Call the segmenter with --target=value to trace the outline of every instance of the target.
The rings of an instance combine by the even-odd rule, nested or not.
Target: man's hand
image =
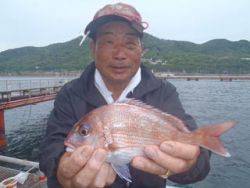
[[[91,146],[84,146],[77,148],[74,152],[70,153],[66,152],[61,158],[58,167],[57,174],[57,178],[60,184],[64,187],[76,188],[89,187],[103,187],[112,184],[116,178],[116,174],[112,168],[109,164],[105,162],[106,157],[107,153],[105,150],[101,149],[94,150]]]
[[[154,174],[159,175],[165,175],[170,169],[170,175],[184,172],[190,169],[196,162],[200,152],[199,146],[190,145],[172,141],[165,141],[159,146],[161,147],[155,146],[147,146],[144,151],[146,155],[149,158],[141,157],[135,157],[132,162],[132,166],[133,166],[138,169]]]

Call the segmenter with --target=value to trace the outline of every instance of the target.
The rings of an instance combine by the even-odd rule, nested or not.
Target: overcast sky
[[[145,31],[155,36],[164,39],[190,41],[196,43],[202,43],[215,38],[223,38],[234,41],[243,39],[250,40],[250,0],[124,0],[124,2],[135,6],[137,10],[141,13],[143,20],[149,23],[149,28]],[[87,24],[93,17],[96,11],[109,3],[120,2],[109,0],[0,0],[0,51],[25,46],[45,46],[52,43],[68,41],[79,36]]]

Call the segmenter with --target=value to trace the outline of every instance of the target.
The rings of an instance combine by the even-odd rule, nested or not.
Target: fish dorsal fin
[[[172,125],[180,131],[183,132],[190,132],[187,127],[186,127],[184,122],[180,119],[172,115],[168,114],[164,114],[165,118],[170,122],[171,122]]]
[[[139,107],[153,111],[157,113],[165,113],[160,110],[156,108],[141,101],[137,99],[133,98],[127,98],[123,100],[118,102],[119,103],[123,103],[136,106]]]
[[[127,98],[123,100],[118,102],[119,103],[123,103],[136,106],[139,107],[150,110],[151,111],[156,114],[160,115],[164,120],[171,123],[174,127],[183,132],[190,132],[185,125],[183,121],[176,117],[170,114],[164,112],[150,105],[146,104],[143,102],[137,99],[133,98]]]

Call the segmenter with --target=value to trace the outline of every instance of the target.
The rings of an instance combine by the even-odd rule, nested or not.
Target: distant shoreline
[[[35,77],[78,77],[80,76],[82,71],[75,72],[75,71],[73,72],[32,72],[14,73],[0,73],[0,77],[26,77],[30,76]],[[210,74],[192,73],[180,73],[158,72],[153,73],[157,76],[162,75],[164,75],[164,77],[184,76],[223,76],[250,76],[250,74]]]
[[[75,71],[73,72],[29,72],[13,73],[0,73],[0,77],[25,77],[29,76],[36,77],[78,77],[81,73],[83,71]]]

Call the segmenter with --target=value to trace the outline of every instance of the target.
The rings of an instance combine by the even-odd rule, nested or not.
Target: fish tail
[[[236,122],[234,121],[228,121],[223,123],[214,125],[212,126],[205,126],[198,129],[193,132],[195,140],[200,143],[198,143],[198,144],[203,147],[210,150],[215,153],[221,155],[225,157],[229,157],[231,156],[227,150],[223,145],[223,144],[220,139],[220,136],[224,133],[230,129],[235,126]]]

